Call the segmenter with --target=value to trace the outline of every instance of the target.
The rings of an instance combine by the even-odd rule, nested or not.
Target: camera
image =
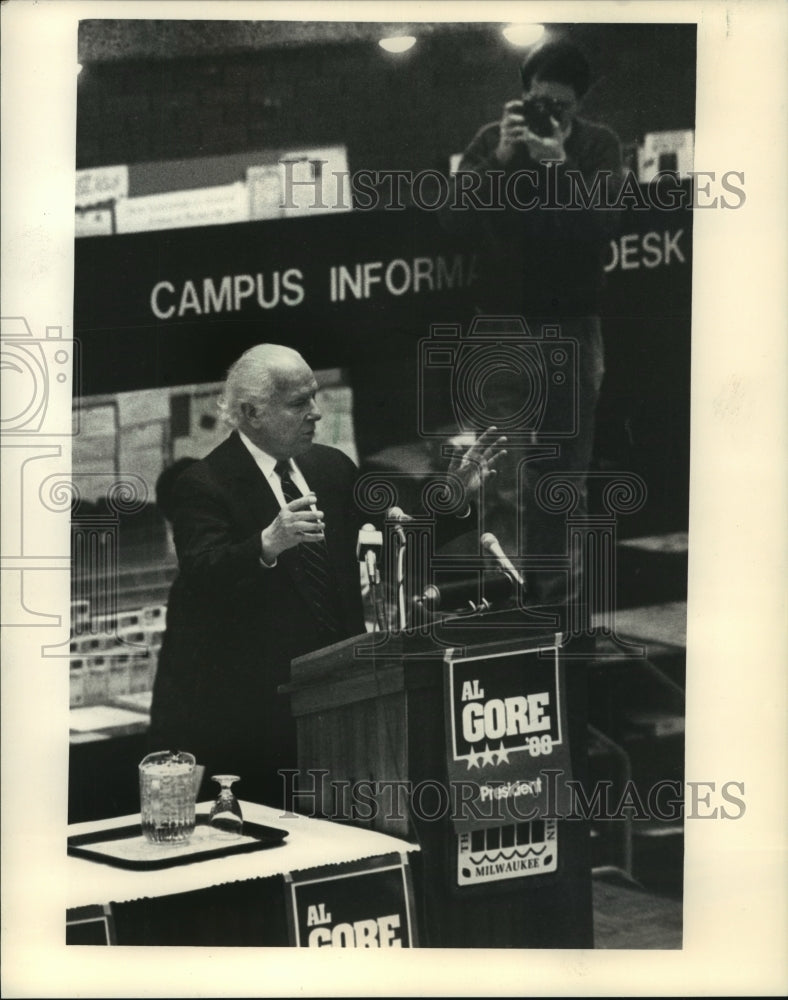
[[[524,118],[527,126],[531,132],[540,137],[552,137],[554,133],[554,125],[550,118],[560,121],[562,114],[562,106],[549,98],[535,98],[522,101],[520,113]]]
[[[45,339],[34,337],[26,320],[22,317],[2,318],[0,333],[0,357],[2,361],[2,416],[0,427],[3,435],[39,435],[71,436],[77,432],[71,407],[72,391],[77,396],[79,371],[76,340],[63,338],[61,327],[47,327]]]
[[[577,434],[578,350],[576,339],[561,337],[559,326],[543,326],[538,334],[532,333],[521,316],[476,316],[463,336],[459,325],[432,324],[429,337],[419,341],[419,383],[418,400],[419,432],[424,438],[445,437],[445,428],[435,429],[428,425],[426,414],[437,398],[447,404],[460,432],[478,432],[494,424],[513,444],[531,441],[537,432],[541,438],[570,438]]]

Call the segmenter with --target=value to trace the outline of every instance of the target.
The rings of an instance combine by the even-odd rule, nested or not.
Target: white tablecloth
[[[289,835],[280,845],[247,854],[212,859],[155,871],[139,871],[123,869],[85,859],[69,857],[67,863],[67,908],[113,902],[117,903],[197,890],[223,884],[281,875],[326,865],[346,863],[387,854],[418,850],[417,845],[387,835],[337,823],[303,817],[253,803],[241,801],[244,818],[251,822],[287,830]],[[73,825],[67,830],[70,836],[139,823],[139,813],[128,816]],[[197,805],[197,813],[207,813],[210,802]]]

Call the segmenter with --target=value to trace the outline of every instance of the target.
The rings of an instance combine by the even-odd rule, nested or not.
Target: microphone
[[[380,582],[377,568],[377,555],[382,551],[383,543],[382,533],[374,528],[374,525],[367,523],[359,530],[356,548],[356,557],[358,561],[366,563],[368,575],[371,583]]]
[[[495,605],[508,600],[512,596],[514,581],[511,576],[497,568],[493,571],[485,571],[482,578],[465,578],[428,585],[420,596],[415,599],[416,604],[428,612],[449,611],[479,612],[492,609]]]
[[[407,546],[407,539],[402,524],[413,519],[399,507],[391,507],[387,513],[386,521],[394,524],[394,529],[399,541],[396,564],[396,582],[398,626],[400,630],[405,628],[407,620],[407,611],[405,593],[405,557]]]
[[[420,597],[415,598],[415,602],[429,611],[436,611],[440,608],[442,596],[440,589],[434,585],[429,585]]]
[[[408,515],[398,506],[390,508],[386,515],[386,520],[394,523],[395,530],[400,541],[405,545],[406,538],[401,524],[413,519]]]
[[[429,612],[469,610],[474,612],[479,607],[471,598],[478,589],[478,584],[474,581],[463,580],[457,583],[446,584],[439,586],[435,584],[428,585],[420,596],[415,599],[416,603]]]
[[[480,539],[481,546],[495,559],[501,571],[520,586],[524,586],[524,580],[518,571],[511,562],[494,534],[490,532],[485,532]]]

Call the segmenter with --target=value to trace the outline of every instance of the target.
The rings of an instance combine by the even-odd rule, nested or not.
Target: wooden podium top
[[[556,627],[559,623],[556,615],[544,609],[511,609],[479,615],[445,616],[425,627],[401,631],[369,632],[354,636],[295,659],[291,663],[291,681],[279,688],[281,693],[294,693],[307,687],[365,676],[396,673],[398,680],[395,686],[416,687],[438,682],[441,675],[441,666],[448,656],[486,655],[524,649],[551,648],[562,645],[563,635]]]

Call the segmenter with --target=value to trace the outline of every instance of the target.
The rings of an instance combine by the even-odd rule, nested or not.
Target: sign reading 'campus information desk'
[[[325,368],[404,357],[435,322],[467,323],[475,313],[479,292],[479,244],[447,234],[435,212],[410,209],[404,211],[354,212],[128,233],[75,241],[74,329],[82,345],[82,378],[85,395],[218,380],[244,349],[267,338],[302,350],[314,368]],[[648,315],[690,316],[691,211],[683,209],[632,211],[622,222],[621,235],[607,253],[606,315],[637,317]],[[662,339],[657,361],[666,350]]]
[[[523,823],[562,811],[568,807],[566,782],[571,776],[565,692],[564,666],[557,646],[545,648],[455,658],[447,656],[444,685],[449,782],[463,789],[463,807],[454,809],[454,825],[457,832]]]

